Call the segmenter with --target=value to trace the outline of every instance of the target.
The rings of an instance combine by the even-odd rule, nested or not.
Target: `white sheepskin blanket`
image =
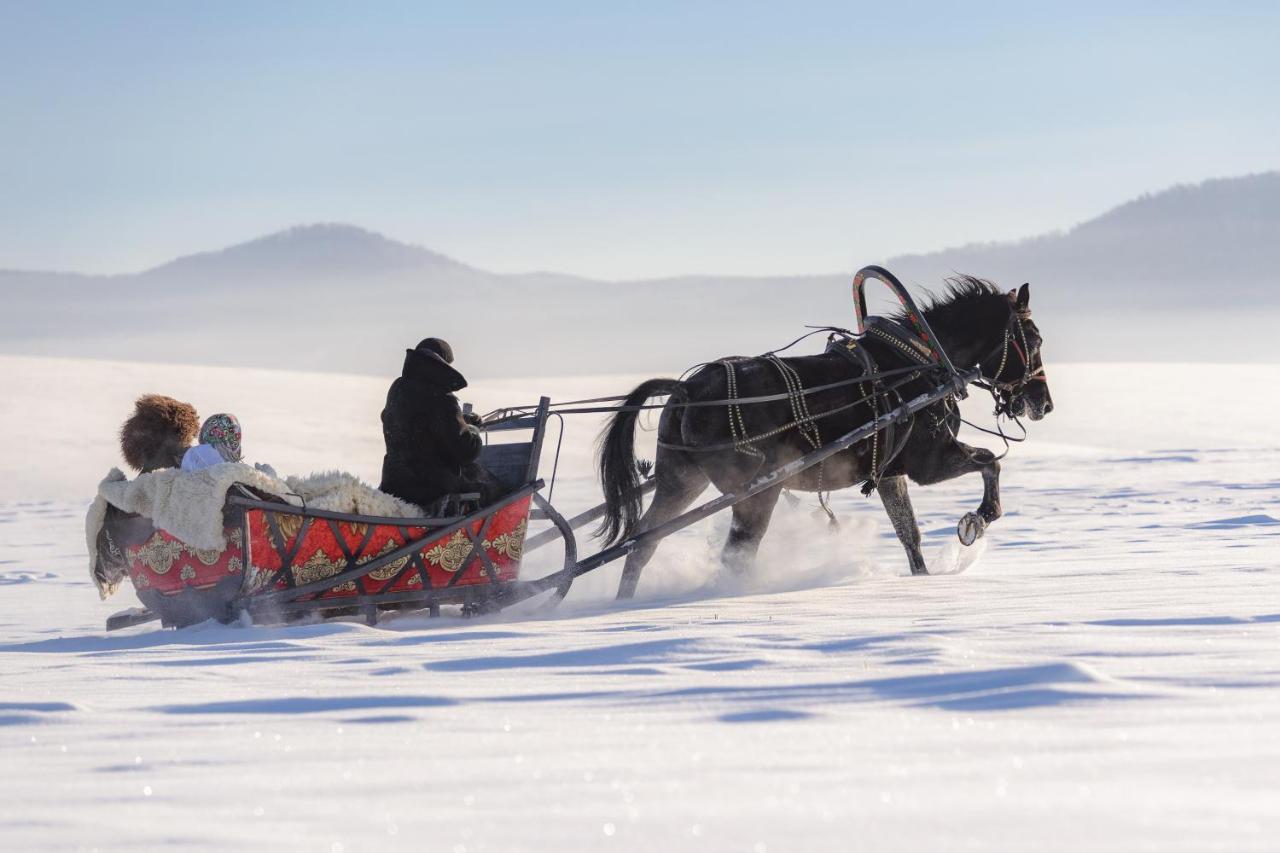
[[[93,574],[98,536],[104,522],[108,505],[149,518],[154,526],[171,534],[194,549],[224,549],[223,509],[229,489],[239,483],[285,499],[294,506],[364,515],[395,517],[422,517],[425,513],[418,507],[370,487],[351,474],[334,471],[280,480],[265,466],[258,468],[242,463],[222,463],[191,473],[172,468],[141,475],[131,481],[114,468],[98,486],[98,493],[86,516],[86,535],[91,573],[103,599],[114,592],[122,578],[99,578]]]

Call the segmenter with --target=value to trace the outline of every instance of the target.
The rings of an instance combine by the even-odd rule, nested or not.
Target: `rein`
[[[926,373],[944,369],[949,375],[946,381],[959,382],[959,374],[939,359],[931,364],[909,366],[887,370],[873,370],[851,378],[808,388],[799,385],[798,378],[782,374],[788,390],[778,393],[745,397],[738,397],[731,361],[719,361],[696,366],[695,371],[716,363],[727,368],[731,388],[728,398],[714,400],[680,401],[668,398],[666,402],[618,405],[630,395],[617,395],[573,400],[551,406],[550,414],[610,414],[684,408],[726,407],[730,410],[733,441],[696,447],[659,442],[659,446],[690,452],[710,452],[755,450],[753,444],[796,428],[816,430],[815,422],[865,404],[878,407],[878,398],[897,394],[898,390]],[[995,405],[996,426],[994,430],[975,424],[960,416],[954,397],[949,402],[959,422],[980,432],[1001,438],[1006,450],[995,459],[1003,459],[1011,449],[1011,443],[1026,441],[1027,430],[1011,409],[1014,399],[1033,381],[1047,382],[1043,365],[1033,369],[1023,320],[1030,320],[1030,312],[1019,310],[1010,293],[1010,316],[1000,343],[978,362],[978,367],[1000,354],[999,365],[990,378],[983,377],[972,383],[992,394]],[[792,403],[794,420],[759,435],[749,435],[741,421],[740,406],[784,401]],[[840,388],[870,383],[872,390],[856,399],[815,414],[808,411],[806,400],[811,395]],[[530,415],[536,406],[516,406],[495,410],[484,416],[482,424],[490,425]],[[775,356],[814,334],[826,331],[849,336],[848,330],[828,326],[817,327],[789,344],[764,354],[762,358],[780,365],[782,361]],[[1014,380],[1001,379],[1010,361],[1011,349],[1022,363],[1022,375]],[[1006,416],[1020,427],[1021,437],[1005,434],[998,419]],[[892,447],[885,465],[902,449]],[[898,377],[899,381],[887,383],[883,380]]]
[[[886,391],[896,391],[918,377],[910,376],[897,382],[883,387],[883,391],[870,393],[851,401],[822,412],[809,415],[802,419],[794,420],[761,434],[750,436],[744,436],[736,440],[713,445],[686,446],[659,441],[657,445],[671,449],[694,452],[716,452],[737,449],[743,444],[748,444],[774,437],[795,427],[802,423],[808,423],[847,411],[857,406],[871,402],[877,396],[881,396]],[[861,378],[859,382],[867,382],[867,378]],[[919,369],[912,369],[918,373]]]
[[[588,414],[647,411],[669,408],[687,408],[718,407],[746,404],[757,404],[791,400],[795,394],[791,390],[774,394],[701,401],[671,401],[653,404],[592,406],[586,404],[607,403],[626,400],[628,395],[618,395],[569,401],[551,407],[550,412],[554,414]],[[853,385],[919,372],[921,367],[905,367],[881,371],[821,385],[800,389],[799,394],[806,396]],[[531,405],[509,407],[490,412],[481,419],[486,426],[527,415],[538,407]]]

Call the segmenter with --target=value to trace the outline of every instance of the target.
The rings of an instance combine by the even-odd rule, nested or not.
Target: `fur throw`
[[[99,535],[105,523],[109,505],[99,494],[91,504],[86,516],[85,525],[86,541],[90,564],[90,573],[102,600],[114,594],[120,585],[126,573],[118,562],[102,560],[98,552]],[[126,477],[119,469],[113,468],[102,484],[125,481]]]
[[[145,472],[179,465],[184,452],[193,443],[199,428],[198,416],[194,406],[163,395],[149,394],[141,397],[135,402],[135,411],[121,427],[120,438],[122,455],[130,467]]]
[[[241,463],[223,463],[193,472],[168,469],[140,475],[131,482],[116,468],[99,484],[98,493],[86,516],[86,539],[93,573],[98,538],[109,504],[124,511],[148,517],[154,525],[196,549],[220,549],[226,547],[223,513],[227,492],[238,483],[281,497],[296,506],[366,515],[411,518],[424,516],[422,509],[374,489],[348,473],[328,472],[282,481],[263,470]],[[122,578],[100,578],[95,574],[95,582],[103,598],[111,594]]]
[[[427,514],[420,507],[368,486],[358,478],[348,473],[337,471],[313,473],[305,478],[289,477],[285,480],[290,494],[301,497],[308,508],[363,515],[402,518],[421,518]]]

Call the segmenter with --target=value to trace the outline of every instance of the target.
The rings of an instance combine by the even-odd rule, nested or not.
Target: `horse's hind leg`
[[[921,537],[908,492],[906,477],[901,476],[882,478],[877,485],[877,490],[900,541],[907,553],[912,575],[927,575],[928,573],[921,548]]]
[[[653,501],[638,523],[633,535],[644,532],[667,522],[679,515],[699,496],[709,483],[707,475],[697,466],[680,455],[666,455],[660,450],[655,465],[655,476],[659,479]],[[629,553],[625,562],[617,595],[617,599],[628,599],[634,596],[642,570],[656,550],[659,540],[642,543]]]
[[[761,541],[767,529],[782,488],[778,486],[762,492],[733,505],[731,528],[722,553],[722,561],[725,567],[735,574],[744,574],[753,564]]]

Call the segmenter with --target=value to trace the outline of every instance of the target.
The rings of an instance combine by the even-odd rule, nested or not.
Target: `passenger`
[[[379,490],[429,510],[443,497],[452,494],[479,493],[483,504],[495,496],[494,479],[475,463],[483,445],[478,418],[472,415],[465,419],[454,393],[466,387],[466,379],[452,366],[453,353],[449,344],[439,338],[427,338],[406,353],[402,374],[390,387],[385,407],[381,414],[386,450]]]
[[[121,452],[128,465],[143,474],[162,469],[179,467],[185,453],[196,436],[199,422],[196,410],[189,404],[160,394],[147,394],[136,400],[134,412],[123,425],[120,432]]]
[[[241,429],[238,419],[233,415],[226,413],[219,413],[208,417],[200,430],[199,437],[200,443],[186,451],[182,458],[181,467],[184,472],[191,472],[226,462],[238,462],[242,461],[241,446]]]
[[[196,437],[199,421],[195,408],[189,404],[164,395],[148,394],[137,399],[133,413],[123,424],[119,433],[121,453],[128,466],[144,474],[179,467],[186,452]],[[94,578],[103,599],[112,593],[127,574],[129,568],[124,549],[147,541],[156,531],[145,517],[123,511],[107,503],[95,545]]]

